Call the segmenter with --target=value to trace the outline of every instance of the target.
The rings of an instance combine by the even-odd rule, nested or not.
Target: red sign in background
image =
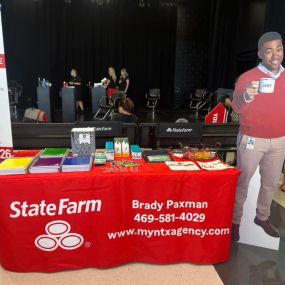
[[[11,147],[1,147],[0,145],[0,161],[5,159],[11,157],[13,153],[13,148]]]
[[[217,123],[221,124],[222,123],[226,123],[227,121],[228,112],[227,110],[222,103],[220,103],[212,109],[205,117],[205,123],[209,124],[213,123]]]
[[[0,68],[6,68],[6,65],[5,54],[0,54]]]
[[[14,271],[25,272],[37,271],[46,272],[87,267],[107,268],[130,262],[146,262],[162,264],[185,262],[200,264],[210,264],[228,261],[230,254],[230,232],[238,170],[185,172],[171,172],[165,164],[143,164],[138,172],[112,173],[104,173],[100,167],[86,173],[30,174],[22,176],[0,176],[0,262],[5,269]]]

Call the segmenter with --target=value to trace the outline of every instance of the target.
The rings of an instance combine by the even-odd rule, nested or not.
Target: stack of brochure
[[[175,161],[166,161],[165,163],[171,170],[176,171],[197,171],[201,170],[197,165],[195,162],[191,161],[183,161],[179,162]]]
[[[196,162],[202,169],[207,170],[213,171],[216,170],[223,170],[231,168],[233,168],[233,167],[225,163],[218,159],[214,159],[216,160],[206,161],[204,162],[200,161],[196,161]]]
[[[55,173],[60,171],[61,166],[64,159],[64,157],[43,157],[41,156],[33,163],[29,170],[30,173]]]
[[[60,171],[63,162],[65,157],[66,157],[69,152],[69,148],[47,148],[45,149],[44,149],[40,156],[32,165],[29,170],[30,173],[55,173]]]
[[[89,156],[67,157],[65,158],[62,167],[62,172],[75,172],[90,171],[92,166],[93,158],[90,154]]]
[[[17,150],[19,151],[15,151],[13,157],[32,157],[34,158],[38,156],[43,151],[41,150]]]
[[[47,148],[41,153],[41,157],[63,157],[67,155],[69,151],[69,149],[67,148]]]
[[[26,174],[30,165],[33,161],[33,157],[21,157],[17,158],[9,158],[3,161],[0,165],[0,175],[19,174]]]

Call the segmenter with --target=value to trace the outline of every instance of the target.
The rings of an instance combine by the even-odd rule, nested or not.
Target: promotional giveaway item
[[[116,158],[121,157],[122,157],[122,149],[121,138],[114,138],[114,146],[115,156]]]
[[[67,148],[46,148],[41,154],[40,156],[43,157],[62,157],[67,155],[69,151],[69,149]]]
[[[111,141],[107,141],[105,145],[105,149],[106,159],[108,161],[113,161],[114,159],[114,143]]]
[[[29,170],[30,173],[54,173],[59,172],[64,159],[63,155],[62,157],[39,157],[32,165]]]
[[[90,155],[95,154],[95,128],[93,127],[89,127],[85,128],[73,128],[71,131],[71,139],[72,151],[74,155],[84,156],[85,155]]]
[[[106,163],[106,156],[105,152],[101,151],[96,151],[95,155],[94,164],[97,165],[105,165]]]
[[[126,160],[122,160],[120,161],[115,161],[110,163],[108,167],[107,165],[104,169],[103,167],[103,172],[111,172],[109,173],[116,172],[136,172],[138,171],[138,167],[142,165],[139,162],[135,161]]]
[[[151,150],[147,151],[143,151],[142,155],[147,162],[152,163],[159,162],[172,161],[172,159],[169,154],[167,150]]]
[[[26,174],[30,165],[33,161],[33,157],[20,157],[18,158],[9,158],[0,163],[0,175],[19,174]]]
[[[62,167],[62,172],[73,172],[90,171],[92,167],[93,156],[78,156],[76,157],[66,157],[64,160]]]
[[[259,93],[272,93],[274,92],[275,80],[274,78],[261,78],[259,82]]]
[[[34,158],[40,155],[42,151],[43,150],[18,150],[14,152],[13,157],[34,157]]]
[[[142,152],[141,148],[137,145],[131,145],[130,147],[131,151],[131,155],[132,159],[141,159],[142,157]]]

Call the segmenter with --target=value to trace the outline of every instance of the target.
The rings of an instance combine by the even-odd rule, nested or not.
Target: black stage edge
[[[15,149],[27,149],[49,147],[71,147],[70,137],[71,129],[75,127],[83,127],[92,126],[96,127],[96,146],[104,148],[106,140],[111,140],[115,137],[120,136],[128,136],[131,144],[138,144],[143,147],[175,147],[180,143],[190,145],[197,144],[214,145],[218,142],[224,147],[234,147],[239,126],[235,124],[219,124],[205,125],[198,121],[194,123],[187,123],[179,124],[163,122],[147,122],[138,124],[130,123],[125,123],[106,121],[84,121],[86,122],[64,123],[49,123],[45,124],[33,123],[12,123],[13,144]]]

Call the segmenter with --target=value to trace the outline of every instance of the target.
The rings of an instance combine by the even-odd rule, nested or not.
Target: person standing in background
[[[76,107],[78,110],[78,106],[80,108],[81,112],[84,112],[84,108],[82,100],[82,83],[81,78],[78,74],[77,70],[74,68],[72,68],[70,73],[71,77],[71,78],[69,81],[69,86],[71,86],[75,87],[76,95]]]
[[[111,98],[116,91],[117,79],[116,73],[114,67],[109,67],[108,70],[108,75],[107,79],[104,83],[104,87],[107,88],[107,95]]]
[[[232,228],[232,241],[238,241],[240,237],[239,232],[239,228],[243,212],[243,208],[248,192],[249,183],[258,166],[261,177],[261,184],[257,201],[256,216],[253,222],[259,226],[269,235],[273,237],[279,237],[278,231],[269,221],[271,203],[277,188],[285,156],[285,114],[284,110],[285,102],[285,74],[283,66],[281,64],[283,60],[283,48],[282,39],[279,33],[275,32],[269,32],[264,34],[259,38],[258,45],[258,56],[262,62],[256,67],[246,72],[240,76],[236,84],[233,97],[233,108],[239,115],[240,130],[237,139],[237,166],[240,170],[241,174],[238,181],[236,194]],[[274,82],[274,90],[270,93],[263,93],[259,90],[260,80],[265,78]]]
[[[119,81],[119,91],[125,92],[127,94],[129,86],[130,80],[129,81],[129,76],[127,71],[126,68],[122,68],[121,71],[121,73]]]

